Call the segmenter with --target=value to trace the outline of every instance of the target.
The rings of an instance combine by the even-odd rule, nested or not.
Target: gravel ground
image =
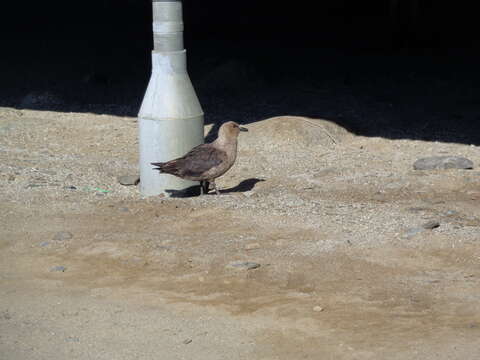
[[[141,198],[137,187],[119,185],[118,176],[137,174],[137,123],[130,117],[1,108],[0,113],[1,260],[0,267],[0,351],[3,359],[157,359],[307,359],[477,359],[480,355],[479,259],[480,213],[480,149],[475,145],[359,136],[327,120],[290,116],[274,117],[248,124],[250,132],[241,135],[237,165],[217,182],[223,194],[188,198]],[[413,170],[413,163],[419,158],[438,155],[462,156],[474,161],[474,170]],[[208,124],[204,133],[213,134],[216,127]],[[439,227],[423,226],[430,221],[439,222]]]

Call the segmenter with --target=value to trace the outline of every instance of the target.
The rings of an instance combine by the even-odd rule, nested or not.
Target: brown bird
[[[226,173],[233,165],[236,159],[237,153],[237,138],[240,131],[248,131],[248,129],[241,127],[236,123],[231,121],[223,124],[219,130],[217,139],[211,143],[202,144],[195,147],[182,157],[165,162],[152,163],[160,173],[167,173],[188,180],[200,182],[201,194],[206,194],[209,190],[209,183],[213,184],[216,194],[220,195],[215,183],[215,179]]]

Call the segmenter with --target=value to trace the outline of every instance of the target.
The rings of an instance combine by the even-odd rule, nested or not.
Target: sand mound
[[[352,136],[346,129],[330,121],[303,117],[287,116],[282,116],[268,119],[253,123],[247,125],[249,131],[248,135],[242,137],[241,144],[243,147],[266,148],[289,147],[290,148],[323,146],[321,147],[330,147],[335,144],[343,142]]]

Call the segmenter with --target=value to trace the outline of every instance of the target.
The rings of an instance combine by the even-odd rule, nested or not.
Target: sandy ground
[[[250,132],[241,135],[239,158],[234,168],[217,182],[223,195],[188,198],[141,198],[136,187],[119,185],[117,176],[137,173],[137,125],[134,118],[2,108],[0,112],[0,295],[0,358],[5,360],[46,359],[290,359],[476,359],[480,358],[480,172],[476,170],[413,171],[412,163],[420,157],[434,155],[461,155],[480,165],[480,148],[469,145],[356,136],[329,121],[294,117],[273,118],[248,124]],[[411,230],[433,219],[441,226],[414,234]],[[251,270],[230,265],[248,261],[261,266]]]

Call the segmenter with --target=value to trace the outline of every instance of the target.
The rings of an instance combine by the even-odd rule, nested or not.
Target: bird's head
[[[249,130],[232,121],[230,121],[223,124],[222,125],[219,130],[219,137],[228,139],[235,138],[237,137],[240,132],[246,132]]]

